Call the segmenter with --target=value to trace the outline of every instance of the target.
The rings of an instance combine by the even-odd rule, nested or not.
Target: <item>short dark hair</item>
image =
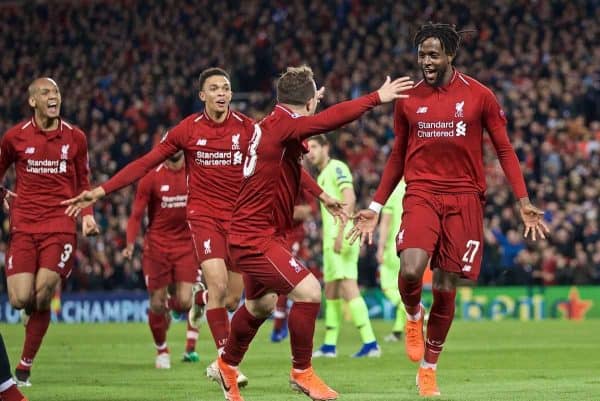
[[[277,101],[281,103],[300,106],[306,104],[315,94],[314,75],[312,69],[305,65],[298,67],[288,67],[285,73],[283,73],[277,82]]]
[[[216,67],[212,67],[202,71],[199,76],[199,80],[200,90],[202,90],[204,84],[207,79],[213,76],[220,75],[218,76],[223,76],[230,80],[230,77],[228,73],[224,70],[220,68]]]
[[[432,37],[436,38],[440,41],[442,48],[447,55],[455,55],[460,45],[461,37],[461,32],[457,32],[455,25],[436,23],[429,22],[426,24],[421,26],[414,37],[414,46],[418,48],[425,40]]]
[[[317,142],[320,146],[328,145],[331,143],[325,134],[318,134],[320,135],[313,136],[307,139],[310,141],[314,141]]]

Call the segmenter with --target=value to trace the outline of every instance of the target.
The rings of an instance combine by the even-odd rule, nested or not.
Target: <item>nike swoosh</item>
[[[230,386],[227,386],[225,381],[219,368],[219,373],[221,380],[222,385],[225,391],[228,392],[230,391]]]

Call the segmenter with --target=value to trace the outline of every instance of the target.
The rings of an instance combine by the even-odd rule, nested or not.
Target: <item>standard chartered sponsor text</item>
[[[418,128],[417,133],[418,138],[429,138],[450,137],[455,137],[454,125],[454,121],[447,121],[425,122],[420,121],[416,124]]]
[[[27,162],[26,170],[28,173],[41,174],[57,174],[66,172],[66,162],[63,160],[47,160],[49,159],[38,160],[28,159]]]
[[[182,208],[186,207],[187,203],[187,195],[177,195],[173,196],[162,196],[161,201],[161,208]]]

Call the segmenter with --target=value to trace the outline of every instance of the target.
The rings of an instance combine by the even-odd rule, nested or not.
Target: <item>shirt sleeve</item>
[[[485,95],[483,109],[483,122],[485,127],[489,134],[501,165],[515,195],[518,199],[523,198],[528,196],[524,179],[520,167],[518,159],[508,137],[506,126],[506,117],[498,102],[492,92],[488,90]]]
[[[185,146],[185,139],[187,135],[187,128],[184,121],[171,130],[168,131],[162,139],[160,143],[149,152],[142,157],[128,164],[110,179],[101,185],[106,194],[116,191],[136,181],[145,175],[152,169]]]
[[[347,188],[353,189],[353,178],[349,168],[345,163],[339,162],[335,167],[334,171],[336,184],[340,191]]]
[[[126,241],[127,245],[135,243],[136,238],[139,232],[143,216],[151,197],[152,182],[150,177],[148,175],[143,178],[139,182],[132,208],[132,211],[129,219],[127,223],[126,234]]]
[[[85,190],[89,190],[90,186],[89,177],[90,173],[88,153],[88,146],[86,137],[84,133],[80,131],[75,132],[77,143],[77,153],[75,157],[74,163],[76,174],[76,178],[77,184],[76,193],[79,193]],[[93,207],[89,206],[82,210],[82,215],[93,215]]]
[[[321,112],[312,116],[302,116],[295,118],[291,124],[291,136],[301,141],[311,136],[317,135],[340,127],[358,118],[364,113],[381,103],[378,92],[374,92],[353,100],[342,102],[332,106]]]
[[[384,169],[380,183],[373,198],[374,202],[384,205],[389,197],[400,181],[404,173],[404,165],[408,141],[409,125],[404,114],[401,101],[397,101],[395,107],[394,116],[394,126],[395,138],[393,147]]]
[[[301,168],[301,178],[300,182],[301,186],[301,190],[307,192],[316,198],[318,198],[324,191],[312,177],[304,168]]]
[[[3,182],[4,176],[9,167],[16,161],[16,156],[11,142],[10,141],[10,135],[6,134],[3,137],[0,143],[0,183]]]

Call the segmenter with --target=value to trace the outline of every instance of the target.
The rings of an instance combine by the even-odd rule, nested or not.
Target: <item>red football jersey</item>
[[[355,119],[381,102],[376,92],[351,101],[343,102],[313,116],[299,116],[281,104],[276,105],[274,111],[255,126],[255,130],[249,145],[244,166],[244,177],[233,214],[230,238],[231,243],[243,245],[253,238],[272,235],[277,232],[285,232],[293,226],[293,210],[300,187],[301,173],[301,158],[307,151],[302,141],[309,137],[335,129]]]
[[[384,170],[381,182],[374,198],[375,202],[384,204],[404,174],[408,190],[418,189],[434,193],[474,193],[485,194],[486,185],[483,161],[483,129],[487,130],[498,155],[499,160],[516,196],[520,198],[528,196],[517,157],[510,143],[506,129],[506,118],[492,91],[474,79],[455,70],[450,83],[444,87],[433,87],[420,80],[413,89],[406,92],[410,97],[396,101],[394,121],[396,138],[393,149]]]
[[[181,149],[185,151],[186,168],[189,191],[188,206],[187,210],[189,219],[199,215],[215,217],[229,223],[242,178],[243,154],[242,150],[246,149],[249,137],[254,129],[252,120],[241,113],[230,110],[223,124],[214,122],[204,113],[190,115],[172,129],[167,132],[159,144],[152,149],[149,153],[127,165],[102,186],[107,193],[117,190],[139,179],[151,169]]]
[[[189,246],[192,240],[191,233],[186,218],[186,209],[188,194],[185,169],[173,170],[168,168],[165,164],[161,164],[141,179],[139,182],[130,218],[127,225],[127,245],[135,242],[146,207],[148,208],[148,223],[145,238],[146,243],[150,243],[154,246],[165,250],[169,250],[181,246]]]
[[[60,204],[64,199],[74,196],[80,192],[89,188],[89,171],[86,135],[77,127],[61,120],[57,129],[52,131],[42,131],[36,125],[34,118],[15,125],[3,136],[0,146],[0,178],[2,178],[11,164],[15,163],[16,179],[14,192],[18,195],[12,202],[10,212],[10,228],[12,232],[43,233],[52,233],[57,232],[76,233],[75,219],[65,215],[66,206]],[[82,214],[92,214],[92,208],[86,208]]]

